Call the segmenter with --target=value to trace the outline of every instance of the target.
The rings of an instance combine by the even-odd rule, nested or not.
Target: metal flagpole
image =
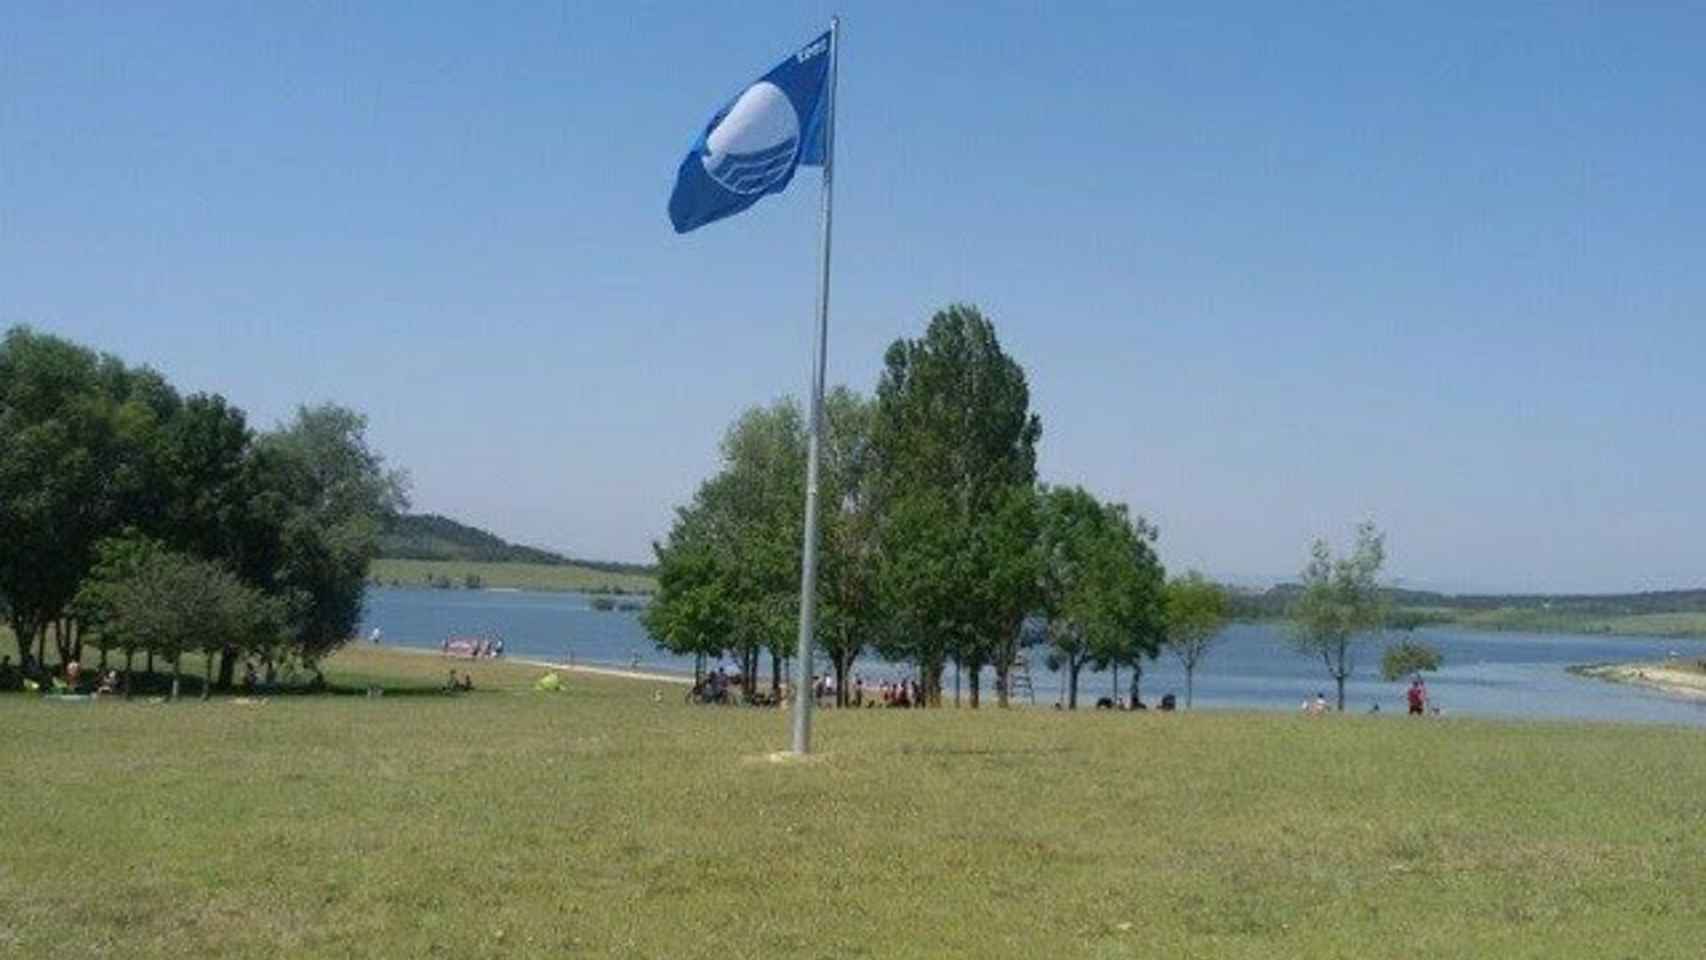
[[[818,494],[828,322],[836,97],[839,39],[839,17],[832,17],[830,29],[827,126],[825,132],[822,188],[820,278],[813,360],[808,441],[801,591],[792,728],[792,751],[797,755],[810,754],[811,714],[813,705],[812,668],[816,597],[816,566],[818,547]]]

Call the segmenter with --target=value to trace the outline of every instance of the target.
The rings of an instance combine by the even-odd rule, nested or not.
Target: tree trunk
[[[1142,673],[1141,662],[1134,663],[1130,685],[1130,705],[1132,709],[1136,709],[1137,705],[1140,701],[1140,684]]]
[[[31,632],[27,622],[14,616],[10,621],[14,634],[14,640],[18,650],[19,665],[21,670],[30,658],[29,640]]]
[[[772,649],[771,654],[771,695],[773,701],[779,702],[781,693],[781,656]],[[809,695],[809,691],[795,691],[796,695]]]
[[[222,690],[230,690],[233,683],[235,662],[239,653],[236,648],[228,645],[223,648],[221,652],[218,680],[218,687]]]
[[[154,652],[151,648],[146,655],[146,671],[149,676],[154,675],[155,661],[155,656]]]
[[[1070,657],[1068,664],[1069,683],[1068,690],[1068,709],[1075,710],[1077,706],[1079,676],[1083,661],[1075,657]]]
[[[132,697],[133,677],[133,666],[134,652],[133,648],[126,648],[124,687],[124,698],[128,700]]]
[[[170,691],[169,701],[175,702],[179,699],[180,691],[181,669],[181,653],[173,657],[172,665],[173,669]]]
[[[1193,698],[1194,666],[1186,665],[1187,697],[1186,705],[1188,710],[1192,705]]]
[[[46,671],[45,656],[45,649],[47,633],[46,625],[42,624],[36,627],[36,650],[35,659],[39,670]]]
[[[200,699],[206,701],[210,699],[212,685],[214,657],[213,653],[209,651],[204,654],[204,681]]]
[[[849,693],[847,680],[851,665],[851,659],[838,656],[832,658],[833,666],[836,678],[836,707],[846,707],[849,703]]]
[[[108,648],[104,645],[100,648],[99,669],[104,673],[108,667]],[[103,640],[103,644],[107,641]]]
[[[981,671],[984,664],[979,660],[973,660],[969,675],[969,702],[972,709],[979,709],[981,697]]]
[[[705,671],[705,662],[706,660],[704,652],[697,652],[695,656],[694,679],[694,686],[696,690],[702,684]]]
[[[1335,674],[1335,678],[1337,689],[1337,710],[1342,713],[1345,709],[1345,688],[1346,676],[1345,672],[1341,671]]]
[[[1120,695],[1119,676],[1119,665],[1117,661],[1112,664],[1112,674],[1111,699],[1117,704]]]
[[[1010,703],[1011,662],[1003,663],[998,662],[996,666],[996,691],[999,708],[1007,708]]]

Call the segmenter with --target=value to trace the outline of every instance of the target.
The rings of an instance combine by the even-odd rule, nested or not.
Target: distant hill
[[[381,556],[390,559],[481,562],[486,563],[527,563],[554,566],[576,566],[609,573],[647,575],[656,573],[652,565],[588,560],[568,557],[549,550],[511,543],[487,531],[435,514],[402,514],[382,535],[380,541]]]

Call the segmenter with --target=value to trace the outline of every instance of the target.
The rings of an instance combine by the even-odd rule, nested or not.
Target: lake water
[[[1706,725],[1706,702],[1678,700],[1635,687],[1576,677],[1565,670],[1571,664],[1661,659],[1673,651],[1689,658],[1706,658],[1706,641],[1604,636],[1496,633],[1427,628],[1412,635],[1442,651],[1446,666],[1426,678],[1432,698],[1449,714]],[[503,637],[508,656],[594,665],[629,666],[660,672],[692,673],[692,659],[657,651],[633,612],[594,611],[589,596],[567,593],[371,588],[362,637],[375,625],[382,628],[385,643],[435,649],[448,635],[467,634]],[[1197,671],[1194,703],[1200,708],[1291,710],[1319,690],[1333,700],[1333,686],[1321,661],[1291,651],[1283,628],[1269,624],[1233,624]],[[1403,686],[1378,680],[1379,645],[1365,644],[1347,688],[1347,710],[1366,711],[1377,701],[1383,711],[1402,711]],[[1164,653],[1160,660],[1146,666],[1141,689],[1144,701],[1154,704],[1163,693],[1175,692],[1183,703],[1184,676],[1175,659]],[[1031,651],[1037,704],[1052,705],[1060,696],[1062,680],[1042,666],[1041,651]],[[1110,676],[1086,672],[1079,683],[1081,708],[1110,693]],[[905,676],[904,668],[872,658],[862,659],[855,670],[873,682]],[[986,671],[984,692],[993,690],[992,674]],[[952,671],[944,684],[951,695]]]

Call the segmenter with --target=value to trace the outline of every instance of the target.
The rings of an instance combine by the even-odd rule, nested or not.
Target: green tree
[[[724,437],[720,470],[701,484],[691,503],[679,510],[666,541],[654,546],[659,568],[659,592],[641,618],[655,644],[679,654],[712,657],[731,654],[749,679],[757,674],[759,653],[770,652],[773,691],[780,683],[780,663],[791,654],[796,635],[804,496],[805,422],[799,405],[790,398],[744,412]],[[844,691],[851,668],[870,637],[883,628],[874,578],[879,497],[871,481],[871,403],[843,387],[826,395],[824,456],[820,478],[820,565],[817,645],[826,655]]]
[[[1018,592],[992,597],[986,592],[1000,567],[1023,570],[1030,545],[991,527],[1022,522],[1023,507],[1014,488],[1028,488],[1035,482],[1035,446],[1041,434],[1040,420],[1030,412],[1028,387],[1022,368],[1003,351],[991,323],[974,307],[957,304],[935,314],[921,339],[895,341],[886,352],[873,427],[877,486],[886,509],[879,533],[879,592],[892,611],[898,628],[883,639],[884,654],[917,663],[929,698],[938,701],[946,658],[956,656],[977,675],[983,665],[995,662],[998,674],[1005,674],[1029,598]]]
[[[1300,653],[1320,657],[1337,687],[1337,708],[1342,712],[1345,706],[1345,683],[1354,668],[1354,656],[1358,643],[1381,632],[1386,619],[1386,600],[1376,580],[1385,558],[1384,537],[1371,521],[1358,524],[1355,543],[1349,556],[1335,558],[1329,545],[1319,538],[1311,546],[1311,558],[1302,575],[1302,592],[1291,610],[1293,644]]]
[[[139,521],[169,547],[224,564],[251,586],[264,591],[271,589],[279,561],[279,538],[285,511],[280,503],[265,498],[256,467],[255,439],[243,412],[218,395],[196,394],[186,398],[180,410],[164,426],[159,444],[158,503],[151,517]],[[232,647],[219,652],[219,687],[229,687],[239,649]]]
[[[155,488],[157,441],[161,424],[173,415],[180,400],[159,375],[149,370],[127,368],[122,362],[59,338],[20,327],[9,330],[0,346],[0,588],[22,656],[34,640],[38,657],[49,625],[53,625],[61,660],[79,657],[76,625],[64,614],[94,560],[94,544],[144,513]]]
[[[734,629],[737,611],[725,587],[723,567],[718,564],[715,545],[697,536],[689,526],[691,519],[678,519],[667,542],[653,545],[658,563],[658,591],[641,615],[640,621],[659,648],[681,656],[695,656],[695,681],[700,680],[705,660],[720,658]]]
[[[1186,707],[1192,706],[1194,690],[1194,672],[1221,634],[1226,621],[1226,594],[1222,587],[1195,571],[1189,571],[1184,576],[1173,579],[1166,586],[1165,601],[1167,646],[1178,658],[1186,673],[1187,688]]]
[[[1161,594],[1165,574],[1151,547],[1155,532],[1142,518],[1133,523],[1124,504],[1103,504],[1080,487],[1058,487],[1045,490],[1041,499],[1040,539],[1050,667],[1066,674],[1068,708],[1076,709],[1080,676],[1084,666],[1134,665],[1157,652],[1162,637]]]
[[[171,699],[179,698],[183,653],[196,650],[207,654],[202,696],[211,689],[213,655],[228,646],[251,649],[269,644],[281,628],[277,604],[242,583],[224,565],[170,550],[153,541],[135,536],[101,542],[99,563],[78,593],[77,608],[88,616],[100,644],[120,647],[130,652],[140,648],[166,659],[172,666]]]
[[[979,702],[981,668],[986,658],[995,671],[998,706],[1009,706],[1013,670],[1025,638],[1024,622],[1044,605],[1044,568],[1040,537],[1040,508],[1037,490],[1031,485],[1011,484],[1001,494],[994,508],[977,523],[973,569],[983,572],[972,615],[991,639],[987,644],[974,640],[964,658],[972,665],[971,704],[975,709]]]
[[[1113,668],[1115,695],[1118,696],[1118,671],[1122,665],[1131,671],[1131,698],[1135,703],[1144,660],[1158,656],[1166,635],[1164,592],[1167,575],[1153,547],[1159,531],[1143,517],[1131,518],[1124,504],[1110,505],[1111,567],[1103,593],[1101,620],[1106,626],[1097,633],[1095,667],[1101,669]]]
[[[203,572],[200,616],[204,617],[195,634],[197,648],[204,656],[202,699],[208,699],[214,687],[214,662],[222,654],[233,657],[257,654],[270,657],[280,642],[285,628],[283,604],[244,583],[221,564],[200,560]]]
[[[262,539],[276,545],[275,566],[268,579],[272,592],[283,601],[296,655],[311,667],[349,641],[359,623],[369,564],[377,555],[380,532],[407,503],[405,474],[385,469],[383,457],[366,444],[366,418],[345,408],[329,405],[299,408],[289,425],[258,438],[256,481],[265,501]]]
[[[72,604],[73,613],[84,626],[102,654],[103,668],[109,651],[123,651],[126,695],[133,689],[134,658],[139,649],[145,649],[142,637],[125,632],[122,617],[138,576],[151,559],[165,548],[159,542],[133,531],[125,536],[104,539],[96,545],[96,560],[89,575],[82,582]]]
[[[817,644],[823,650],[835,675],[838,705],[848,705],[853,667],[869,640],[887,630],[888,620],[882,608],[878,582],[878,539],[884,506],[875,470],[875,451],[872,438],[875,404],[847,388],[838,387],[825,396],[825,429],[820,477],[820,545]]]
[[[747,411],[725,437],[724,454],[728,469],[713,489],[713,503],[719,503],[729,527],[723,558],[739,613],[735,635],[739,646],[748,652],[749,664],[744,670],[750,682],[756,676],[759,651],[769,652],[772,697],[779,696],[783,675],[782,664],[794,651],[802,543],[806,438],[804,417],[797,402],[786,397],[766,407]]]
[[[798,404],[782,399],[769,406],[746,411],[723,437],[721,470],[702,483],[690,504],[680,509],[666,542],[655,546],[660,572],[660,590],[644,620],[656,644],[679,652],[728,653],[738,661],[750,691],[762,651],[771,651],[773,689],[780,685],[780,662],[788,651],[797,607],[804,494],[804,423]]]
[[[1443,657],[1437,649],[1428,644],[1417,641],[1407,640],[1387,646],[1383,653],[1381,669],[1382,677],[1386,682],[1397,682],[1406,677],[1425,672],[1437,671],[1443,663]]]

